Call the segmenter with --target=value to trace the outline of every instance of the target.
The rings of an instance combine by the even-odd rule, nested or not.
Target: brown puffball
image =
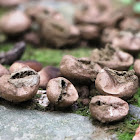
[[[99,37],[100,33],[99,27],[95,25],[90,25],[86,24],[88,25],[77,25],[77,26],[80,31],[81,38],[85,40],[90,40],[97,39]]]
[[[4,67],[4,66],[0,64],[0,77],[4,75],[7,75],[11,73]]]
[[[105,68],[101,70],[97,76],[95,81],[95,85],[97,89],[101,94],[105,95],[109,95],[119,97],[126,100],[132,98],[135,93],[137,92],[138,88],[138,78],[135,74],[134,70],[126,71],[118,71],[107,68]]]
[[[111,122],[122,120],[123,118],[127,116],[129,109],[128,103],[121,99],[117,97],[109,96],[97,96],[93,97],[90,103],[90,107],[88,108],[90,108],[91,116],[96,119],[102,122],[102,123],[106,123]]]
[[[66,55],[62,58],[61,62],[60,67],[61,74],[65,77],[71,81],[75,83],[76,82],[78,84],[85,83],[83,84],[88,84],[92,82],[93,81],[95,81],[96,76],[101,68],[98,64],[94,63],[93,63],[87,58],[76,58],[70,55]]]
[[[113,46],[116,47],[117,47],[123,50],[133,54],[137,54],[140,50],[140,44],[139,46],[140,42],[140,32],[135,32],[135,33],[128,31],[124,31],[120,32],[116,37],[115,36],[112,42]]]
[[[40,71],[38,73],[40,77],[40,88],[46,89],[46,87],[48,83],[51,79],[56,78],[60,76],[60,70],[57,68],[52,66],[48,66],[46,67],[45,67]]]
[[[31,20],[21,11],[15,10],[17,11],[11,11],[2,16],[0,20],[0,31],[7,34],[15,34],[23,32],[29,28],[31,24]]]
[[[17,61],[11,65],[11,68],[10,66],[9,70],[11,73],[20,69],[26,66],[30,66],[29,67],[37,72],[41,70],[43,67],[41,63],[37,61],[33,60],[28,60],[26,61]]]
[[[21,102],[26,101],[32,98],[36,93],[39,87],[39,75],[33,70],[29,68],[25,67],[20,70],[15,72],[10,75],[4,75],[1,77],[0,78],[0,97],[5,99],[6,100],[13,102]]]
[[[104,67],[108,67],[115,70],[128,70],[131,65],[132,65],[134,60],[133,56],[128,53],[122,51],[119,49],[111,47],[113,46],[107,45],[105,46],[107,47],[100,49],[94,49],[91,55],[91,61],[98,63],[100,66]]]
[[[132,17],[128,17],[124,19],[120,24],[120,26],[121,30],[125,30],[136,31],[140,30],[140,22],[138,18]]]
[[[77,91],[71,82],[66,79],[62,77],[58,77],[60,78],[51,79],[48,83],[47,88],[47,95],[50,102],[55,105],[59,107],[66,107],[71,106],[76,100],[77,102],[78,97],[78,93]]]
[[[140,79],[140,59],[136,59],[134,63],[134,69],[136,73],[136,74]]]

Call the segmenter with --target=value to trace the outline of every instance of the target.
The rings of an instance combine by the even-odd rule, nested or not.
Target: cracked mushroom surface
[[[87,58],[76,58],[70,55],[66,55],[62,58],[61,62],[60,67],[61,74],[65,77],[71,81],[79,83],[83,83],[88,84],[92,82],[93,81],[95,81],[96,76],[100,70],[101,68],[98,64],[94,63],[93,63]]]
[[[51,79],[48,84],[47,87],[47,95],[50,102],[55,105],[59,107],[67,107],[71,105],[76,101],[77,101],[78,97],[78,93],[77,91],[71,82],[66,79],[62,77],[58,77],[58,78]]]
[[[93,97],[90,103],[90,107],[88,108],[90,108],[91,116],[96,119],[102,122],[103,123],[107,123],[121,120],[125,117],[127,116],[129,110],[129,106],[127,102],[117,97],[109,96],[96,96],[94,97]]]
[[[134,54],[139,52],[140,50],[140,32],[133,32],[127,31],[123,31],[121,32],[114,38],[112,42],[113,46],[117,48],[117,47],[125,51],[132,53],[134,53]]]
[[[44,16],[46,17],[44,21],[41,24],[41,32],[42,36],[46,41],[47,43],[55,48],[62,48],[67,45],[72,45],[76,44],[79,40],[80,36],[80,32],[78,28],[74,25],[70,24],[62,17],[55,15],[53,15],[48,16]]]
[[[122,51],[118,49],[116,49],[109,45],[108,44],[105,48],[99,49],[94,49],[92,52],[91,57],[91,61],[98,63],[101,67],[108,67],[112,69],[119,70],[128,70],[131,65],[133,64],[134,60],[133,56],[128,53]]]
[[[134,70],[126,71],[118,71],[110,69],[106,67],[107,68],[102,69],[97,76],[95,81],[95,85],[96,89],[101,93],[99,94],[108,95],[119,97],[126,100],[132,98],[135,93],[137,92],[138,88],[138,78],[135,74]]]
[[[20,70],[15,72],[10,75],[4,75],[1,77],[0,78],[0,97],[5,99],[6,100],[13,102],[22,102],[31,99],[36,93],[39,87],[39,78],[40,80],[38,73],[33,70],[29,68],[25,67]]]

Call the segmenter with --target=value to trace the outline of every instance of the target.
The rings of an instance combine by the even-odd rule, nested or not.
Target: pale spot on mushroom
[[[113,108],[111,106],[108,111],[109,111],[111,117],[112,115],[113,117]]]

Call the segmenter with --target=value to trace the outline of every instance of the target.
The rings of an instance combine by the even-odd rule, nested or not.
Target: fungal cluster
[[[139,86],[139,82],[138,77],[140,77],[139,73],[140,73],[139,65],[140,60],[138,58],[135,62],[133,56],[119,49],[117,49],[110,45],[107,45],[105,48],[95,49],[91,52],[91,56],[87,57],[79,58],[75,58],[74,56],[68,55],[64,55],[60,63],[60,69],[52,66],[43,67],[39,62],[30,60],[26,61],[17,61],[12,64],[8,71],[4,66],[0,65],[0,97],[4,99],[9,101],[18,103],[32,99],[37,93],[39,89],[46,90],[46,92],[43,92],[43,96],[41,96],[40,101],[43,105],[43,97],[46,101],[46,95],[48,99],[51,106],[58,109],[62,109],[62,108],[66,110],[72,106],[76,105],[79,101],[85,106],[89,106],[90,111],[92,117],[102,122],[102,123],[106,123],[120,120],[127,116],[129,109],[128,105],[127,100],[131,99],[137,91]],[[134,70],[127,70],[134,62],[134,66]]]

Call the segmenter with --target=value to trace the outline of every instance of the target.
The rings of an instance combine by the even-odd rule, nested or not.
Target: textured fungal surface
[[[47,86],[47,93],[48,99],[49,99],[51,103],[55,104],[57,106],[62,107],[66,107],[72,105],[78,98],[78,93],[77,91],[71,82],[66,79],[62,77],[58,77],[60,78],[55,78],[49,81],[48,85]]]
[[[109,96],[96,96],[94,97],[93,97],[90,103],[90,110],[92,117],[93,117],[98,120],[104,123],[116,121],[120,120],[127,116],[129,109],[128,103],[117,97]]]
[[[5,99],[11,101],[16,102],[20,102],[28,100],[32,98],[36,93],[38,89],[39,85],[39,75],[33,70],[27,67],[25,67],[20,70],[15,72],[10,75],[5,75],[0,78],[0,96]]]
[[[95,83],[95,85],[97,89],[101,94],[105,95],[109,95],[116,96],[121,98],[126,99],[133,97],[133,95],[137,92],[138,88],[138,78],[135,74],[134,70],[126,71],[118,71],[107,68],[103,68],[97,76]]]
[[[109,45],[106,46],[106,47],[99,50],[100,49],[97,49],[93,50],[92,54],[91,55],[91,61],[98,63],[100,66],[104,67],[108,67],[112,69],[119,70],[128,70],[128,68],[132,65],[134,60],[133,56],[129,54],[118,49],[116,49]]]
[[[65,55],[62,59],[60,66],[60,70],[63,76],[69,79],[70,80],[75,81],[73,82],[77,81],[77,83],[90,83],[90,82],[95,80],[96,76],[101,68],[98,64],[94,63],[93,63],[87,58],[76,58],[72,56],[68,55]]]

